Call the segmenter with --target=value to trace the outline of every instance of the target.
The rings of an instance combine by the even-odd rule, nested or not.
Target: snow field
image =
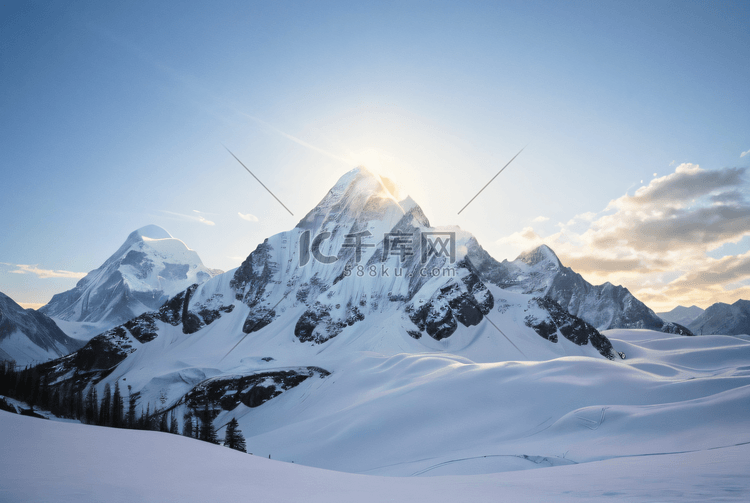
[[[241,501],[333,503],[340,502],[448,502],[465,501],[488,502],[513,500],[534,502],[619,500],[628,501],[746,501],[750,495],[750,449],[748,445],[680,454],[622,458],[576,465],[483,475],[419,477],[387,477],[358,475],[308,467],[245,454],[223,447],[164,433],[114,429],[41,420],[0,411],[0,439],[4,454],[0,459],[0,502],[54,501],[61,503],[86,501],[129,502],[170,502]]]

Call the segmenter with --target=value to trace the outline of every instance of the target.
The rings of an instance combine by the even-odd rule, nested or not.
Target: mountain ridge
[[[683,335],[693,335],[689,329],[677,323],[663,320],[652,310],[631,294],[627,288],[607,282],[600,285],[593,285],[569,267],[565,267],[552,249],[544,244],[522,253],[513,261],[504,260],[499,262],[493,258],[476,243],[469,255],[483,279],[508,290],[548,297],[556,301],[571,314],[580,318],[595,326],[599,330],[606,330],[616,328],[634,328],[648,329]]]
[[[701,314],[690,323],[689,327],[697,333],[704,335],[718,334],[723,335],[750,335],[750,301],[740,299],[732,304],[720,303],[716,303],[710,306]]]
[[[669,311],[656,313],[656,314],[666,321],[670,321],[687,327],[692,322],[706,310],[692,304],[690,307],[678,306]]]
[[[197,253],[161,227],[152,224],[140,228],[130,233],[124,242],[103,264],[80,280],[73,289],[54,295],[50,302],[38,310],[55,319],[63,329],[84,340],[146,312],[158,309],[167,299],[195,283],[199,284],[221,272],[204,266]]]
[[[337,370],[347,356],[369,351],[393,356],[399,353],[454,352],[477,361],[538,360],[564,356],[617,357],[610,342],[591,325],[560,308],[553,300],[527,294],[507,292],[481,281],[466,256],[474,236],[455,227],[443,228],[426,227],[429,221],[411,198],[397,199],[378,176],[360,168],[348,172],[294,228],[267,238],[237,268],[198,284],[193,284],[164,303],[158,310],[146,312],[93,338],[84,348],[46,367],[60,380],[71,371],[80,376],[77,386],[114,381],[126,377],[143,405],[165,396],[165,408],[203,399],[189,394],[207,379],[223,379],[221,386],[236,386],[267,368],[266,358],[274,362],[276,383],[268,399],[286,390],[284,382],[301,382],[316,375],[322,378]],[[132,368],[135,361],[152,362],[136,373]],[[445,240],[434,246],[425,241],[435,235]],[[252,406],[260,405],[255,399],[247,399]]]
[[[68,337],[55,323],[51,318],[36,310],[23,308],[6,295],[0,292],[0,360],[11,360],[20,366],[61,357],[81,348],[82,342]]]

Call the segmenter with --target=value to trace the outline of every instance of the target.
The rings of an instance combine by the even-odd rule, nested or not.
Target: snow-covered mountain
[[[597,286],[590,284],[579,274],[563,265],[552,249],[544,244],[534,249],[523,253],[513,261],[498,262],[480,248],[471,248],[468,253],[472,263],[484,281],[489,282],[509,291],[548,297],[554,300],[571,314],[580,318],[593,325],[599,330],[618,328],[648,329],[683,335],[693,335],[688,329],[679,324],[663,320],[622,286],[615,286],[608,282]]]
[[[501,290],[497,285],[484,285],[475,273],[468,254],[480,248],[472,235],[455,227],[433,228],[412,198],[398,198],[395,184],[360,167],[344,175],[321,201],[295,228],[266,239],[238,268],[183,290],[155,311],[144,313],[92,339],[84,348],[48,367],[60,378],[76,370],[78,386],[97,381],[99,386],[123,378],[139,395],[141,403],[158,404],[159,408],[201,404],[207,399],[228,412],[240,404],[252,408],[306,381],[315,382],[341,370],[345,365],[367,352],[391,356],[398,354],[450,353],[479,362],[518,360],[545,360],[562,356],[617,357],[609,341],[592,326],[567,312],[551,299],[532,294]],[[131,241],[150,244],[154,238],[142,240],[138,231],[101,270],[132,262]],[[98,317],[89,303],[77,302],[93,320]],[[143,248],[137,248],[135,258],[142,258]]]
[[[204,267],[197,253],[159,226],[148,225],[131,233],[120,248],[98,268],[90,272],[71,290],[55,295],[40,311],[54,319],[65,331],[76,338],[87,339],[146,312],[157,310],[166,300],[193,284],[200,284],[222,272]]]
[[[657,313],[663,320],[679,324],[687,327],[704,312],[704,309],[694,305],[689,307],[681,306],[676,307],[670,311]]]
[[[156,311],[143,314],[96,337],[78,352],[42,366],[54,385],[70,382],[75,390],[121,383],[138,400],[137,410],[174,411],[177,416],[209,405],[219,432],[232,419],[238,419],[252,452],[298,463],[361,473],[400,475],[476,473],[573,464],[621,455],[632,456],[744,443],[747,419],[735,419],[736,411],[745,409],[748,377],[744,371],[750,345],[740,339],[719,336],[688,338],[645,330],[614,331],[613,341],[542,293],[500,288],[492,274],[509,270],[495,266],[472,235],[455,227],[434,228],[413,200],[398,195],[392,183],[360,168],[347,173],[295,228],[268,238],[236,269],[179,292]],[[710,422],[698,425],[690,418],[717,410]],[[528,273],[542,261],[524,261]]]
[[[733,304],[719,303],[715,303],[708,308],[699,316],[691,322],[689,326],[691,330],[697,334],[706,335],[712,334],[731,335],[750,335],[750,301],[740,299]]]
[[[83,343],[67,336],[49,317],[33,309],[24,309],[6,295],[0,292],[0,360],[13,360],[19,366],[42,362],[68,354],[80,348]]]

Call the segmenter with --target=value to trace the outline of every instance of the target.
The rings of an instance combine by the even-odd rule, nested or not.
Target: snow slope
[[[121,247],[98,268],[90,272],[80,280],[74,289],[55,295],[40,311],[53,318],[67,334],[85,340],[143,313],[157,309],[169,298],[195,283],[201,284],[222,271],[205,268],[196,252],[190,249],[181,241],[173,237],[164,229],[155,225],[148,225],[131,233]]]
[[[617,457],[711,449],[750,441],[750,344],[731,337],[686,338],[649,331],[620,330],[607,333],[616,348],[629,356],[620,363],[587,357],[567,357],[537,362],[478,363],[453,354],[363,355],[322,382],[313,382],[307,389],[294,390],[255,409],[238,409],[218,415],[217,425],[237,416],[255,453],[331,469],[382,475],[426,475],[487,473],[588,462]]]
[[[114,368],[101,384],[121,378],[141,393],[141,402],[166,408],[174,405],[178,415],[186,410],[185,394],[223,379],[310,368],[327,369],[332,373],[312,372],[301,383],[256,406],[217,407],[215,424],[223,435],[223,425],[237,417],[252,452],[277,459],[336,470],[383,475],[475,474],[591,462],[611,458],[713,449],[750,441],[750,344],[734,337],[714,336],[688,338],[645,330],[616,330],[606,332],[616,350],[627,356],[616,361],[582,355],[579,347],[565,340],[559,341],[572,356],[544,354],[537,333],[513,337],[521,351],[544,358],[534,362],[511,357],[514,348],[496,337],[492,326],[478,332],[472,343],[448,346],[453,336],[442,343],[443,349],[419,347],[419,341],[400,335],[397,325],[378,330],[379,322],[357,337],[343,333],[324,345],[294,343],[291,327],[277,327],[285,337],[275,338],[269,329],[252,334],[225,358],[227,343],[241,340],[221,318],[207,334],[164,333],[136,352]],[[158,345],[174,346],[167,360]],[[493,346],[495,355],[507,354],[503,361],[491,361]],[[264,379],[259,387],[273,385],[273,377]]]
[[[509,362],[481,365],[451,354],[396,355],[391,357],[364,354],[343,371],[294,389],[258,407],[222,413],[214,423],[226,423],[231,416],[239,417],[251,456],[222,447],[164,433],[120,430],[33,419],[0,411],[0,440],[5,454],[0,459],[0,501],[232,501],[249,499],[267,501],[568,501],[613,499],[627,501],[747,501],[750,496],[750,343],[723,336],[687,338],[645,330],[615,330],[607,333],[618,351],[627,352],[627,359],[617,364],[604,359],[567,357],[544,362]],[[356,474],[313,468],[299,463],[370,474]]]
[[[80,348],[82,343],[67,336],[49,317],[33,309],[24,309],[9,297],[0,292],[0,360],[14,360],[18,366],[39,363],[66,355]]]

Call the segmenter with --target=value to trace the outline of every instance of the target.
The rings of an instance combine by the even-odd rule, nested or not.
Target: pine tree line
[[[0,361],[0,395],[8,396],[27,403],[31,408],[47,410],[58,417],[80,420],[87,424],[120,428],[155,430],[179,435],[179,422],[174,410],[168,412],[155,409],[152,414],[150,402],[138,415],[136,408],[138,398],[129,385],[127,400],[122,394],[119,381],[115,382],[114,389],[106,382],[100,399],[95,385],[90,385],[84,397],[81,390],[75,390],[73,384],[69,382],[54,386],[50,385],[48,373],[41,376],[35,367],[30,367],[17,371],[12,363]],[[196,417],[190,408],[183,417],[183,435],[216,444],[220,443],[213,422],[213,413],[206,402],[202,411]],[[226,427],[224,445],[246,453],[245,440],[235,418]]]

